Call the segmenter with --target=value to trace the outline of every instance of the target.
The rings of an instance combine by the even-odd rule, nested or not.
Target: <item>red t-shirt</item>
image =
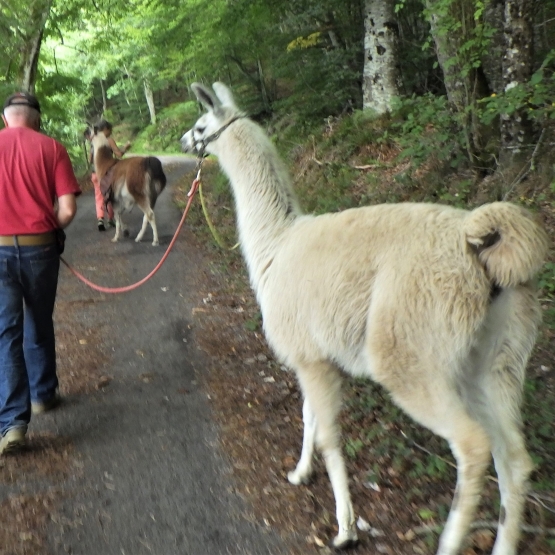
[[[26,127],[0,129],[0,235],[33,234],[49,232],[59,227],[53,208],[55,199],[66,194],[80,195],[81,191],[73,171],[69,156],[65,148],[57,141],[41,133]]]

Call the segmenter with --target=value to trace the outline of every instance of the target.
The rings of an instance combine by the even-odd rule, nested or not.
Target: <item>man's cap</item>
[[[5,101],[3,109],[5,109],[11,106],[27,106],[36,110],[40,113],[40,104],[35,96],[29,93],[25,92],[18,92],[9,96]]]

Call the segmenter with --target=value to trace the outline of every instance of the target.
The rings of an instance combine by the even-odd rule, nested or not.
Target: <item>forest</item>
[[[127,126],[130,134],[146,133],[151,139],[146,145],[158,151],[177,150],[177,140],[198,113],[188,88],[193,80],[209,84],[219,79],[231,85],[251,115],[266,122],[276,134],[290,129],[301,141],[330,118],[353,118],[358,126],[378,118],[374,140],[394,141],[415,166],[433,158],[451,168],[470,167],[478,179],[517,166],[523,175],[538,170],[538,163],[553,146],[553,124],[555,116],[555,0],[290,0],[134,0],[124,3],[113,0],[0,0],[0,33],[3,54],[0,64],[0,95],[4,96],[18,89],[34,91],[45,105],[43,127],[69,147],[77,165],[81,163],[83,126],[102,117]]]

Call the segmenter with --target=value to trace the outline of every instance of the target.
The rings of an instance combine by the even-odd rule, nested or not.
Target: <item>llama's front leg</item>
[[[114,214],[115,223],[116,225],[115,234],[111,241],[113,242],[117,242],[120,238],[122,233],[122,225],[121,214],[116,210]]]
[[[299,380],[306,400],[307,400],[315,422],[315,436],[317,443],[323,454],[327,471],[332,487],[336,504],[336,513],[338,525],[338,535],[332,540],[333,547],[339,549],[349,547],[358,541],[355,523],[355,518],[348,486],[348,479],[345,464],[341,453],[340,440],[340,433],[337,421],[341,406],[341,378],[336,367],[326,362],[319,362],[303,366],[298,373]]]
[[[316,422],[314,414],[306,397],[303,404],[303,441],[301,455],[295,470],[288,473],[288,481],[295,485],[308,484],[313,474],[313,465],[312,467],[316,429]]]

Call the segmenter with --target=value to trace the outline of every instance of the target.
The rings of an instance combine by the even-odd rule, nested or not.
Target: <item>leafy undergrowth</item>
[[[321,459],[317,461],[315,483],[296,488],[287,483],[286,473],[294,467],[300,451],[302,434],[301,397],[293,375],[278,364],[267,347],[261,329],[261,320],[239,252],[230,248],[236,243],[233,203],[225,178],[218,172],[216,163],[209,159],[203,166],[203,199],[218,234],[219,247],[206,225],[200,203],[194,204],[188,221],[207,248],[212,264],[203,293],[204,305],[197,313],[197,340],[214,362],[206,378],[222,429],[222,444],[235,470],[238,492],[249,500],[254,511],[250,518],[280,531],[292,544],[291,553],[323,553],[328,540],[336,533],[333,498]],[[355,552],[362,555],[380,553],[395,555],[436,553],[438,535],[449,511],[456,479],[455,465],[447,443],[411,421],[392,403],[384,389],[370,382],[350,379],[344,385],[344,409],[340,419],[355,511],[372,528],[360,533],[361,543]],[[518,186],[492,181],[475,183],[469,175],[442,176],[441,167],[432,161],[418,171],[411,171],[409,163],[397,161],[398,149],[392,144],[367,143],[363,148],[333,146],[334,129],[330,122],[323,136],[329,143],[321,147],[314,141],[307,147],[295,149],[293,157],[296,188],[306,211],[318,213],[367,204],[397,201],[437,201],[468,208],[492,199],[493,191],[511,192],[510,199],[527,205],[538,212],[552,235],[555,230],[555,194],[532,177]],[[545,321],[529,366],[525,390],[524,417],[529,449],[537,466],[526,510],[527,531],[523,536],[520,553],[530,555],[555,554],[555,413],[554,409],[555,377],[553,338],[555,331],[555,262],[551,258],[540,278],[542,307]],[[484,555],[490,552],[496,535],[490,526],[498,518],[499,500],[495,472],[491,466],[483,491],[483,498],[464,555]],[[175,200],[183,206],[191,176],[186,176]]]

